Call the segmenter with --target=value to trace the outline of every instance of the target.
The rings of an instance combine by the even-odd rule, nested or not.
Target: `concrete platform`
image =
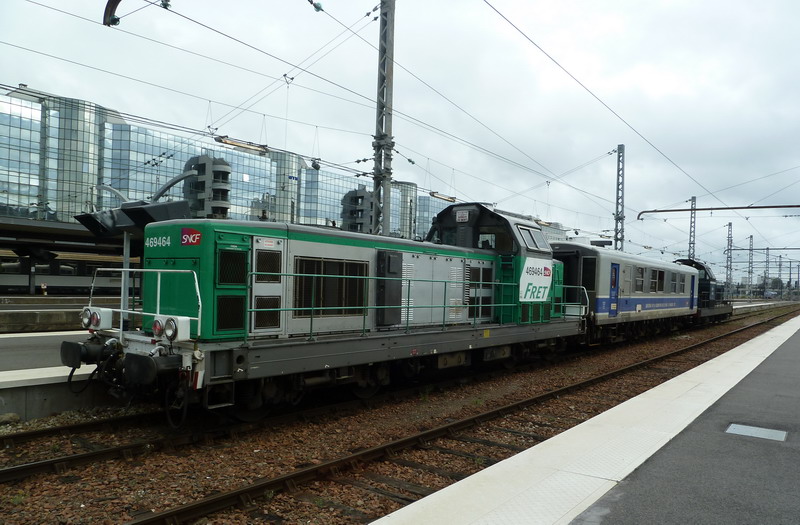
[[[121,402],[107,394],[107,387],[95,382],[84,392],[77,394],[70,392],[67,382],[70,369],[63,366],[22,370],[0,371],[0,414],[16,413],[22,421],[53,415],[64,411],[101,406],[119,406]],[[94,366],[85,366],[75,371],[73,378],[73,387],[76,391],[82,388]]]
[[[538,445],[374,522],[381,525],[420,524],[479,525],[585,524],[702,523],[800,523],[800,427],[800,318],[796,318],[694,369]],[[787,432],[785,442],[763,437],[780,435],[766,431]],[[741,426],[733,428],[751,436],[725,432],[733,424]]]

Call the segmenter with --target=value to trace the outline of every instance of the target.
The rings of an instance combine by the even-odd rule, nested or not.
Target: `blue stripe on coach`
[[[690,300],[688,296],[672,297],[653,297],[643,296],[641,297],[633,297],[619,298],[617,302],[617,314],[629,312],[634,313],[637,311],[637,305],[641,305],[641,312],[671,309],[684,309],[688,312],[692,311],[689,309]],[[595,309],[595,314],[608,314],[610,311],[610,300],[608,297],[596,298]]]

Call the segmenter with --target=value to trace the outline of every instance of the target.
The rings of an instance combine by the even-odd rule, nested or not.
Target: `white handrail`
[[[160,315],[161,289],[161,274],[170,273],[188,273],[192,274],[194,283],[197,302],[197,317],[187,316],[190,320],[197,320],[197,337],[199,338],[201,334],[202,320],[202,301],[200,293],[198,277],[196,271],[192,270],[170,269],[150,269],[128,268],[99,268],[95,270],[93,278],[89,301],[89,305],[91,308],[96,276],[100,272],[109,272],[132,273],[136,272],[145,273],[157,273],[156,312],[153,313],[149,312],[133,310],[129,310],[121,304],[119,309],[110,309],[120,313],[119,325],[120,343],[124,343],[123,320],[122,314],[147,315]]]

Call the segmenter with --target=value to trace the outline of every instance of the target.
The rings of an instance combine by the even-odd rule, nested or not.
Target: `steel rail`
[[[20,444],[38,439],[49,437],[66,436],[77,433],[89,432],[119,425],[124,425],[134,423],[144,422],[157,417],[163,417],[163,411],[154,411],[154,412],[126,415],[105,419],[82,422],[18,432],[0,435],[0,440],[3,444],[3,448],[8,449]]]

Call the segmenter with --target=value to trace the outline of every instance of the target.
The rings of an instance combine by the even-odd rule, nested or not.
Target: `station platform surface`
[[[380,525],[446,523],[450,525],[617,524],[673,523],[678,524],[800,524],[800,412],[800,318],[795,318],[708,362],[548,440],[374,522]]]

